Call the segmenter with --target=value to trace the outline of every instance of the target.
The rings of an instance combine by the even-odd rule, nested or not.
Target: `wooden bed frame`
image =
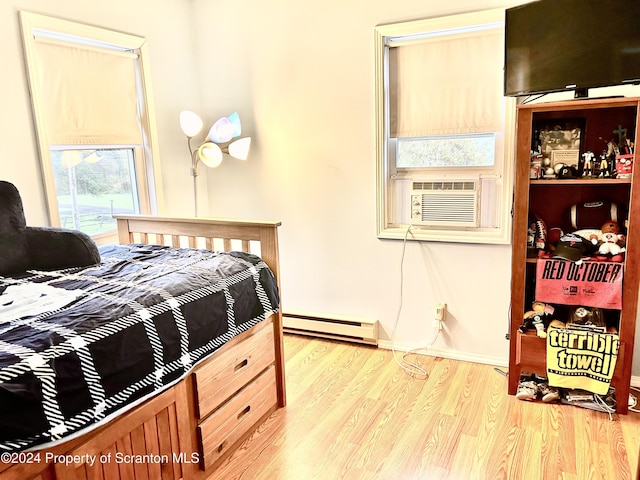
[[[9,464],[4,457],[0,466],[0,480],[48,479],[69,480],[86,479],[207,479],[253,431],[274,411],[286,405],[283,344],[282,314],[277,313],[232,340],[198,365],[191,374],[175,385],[95,430],[51,448],[15,454]],[[239,250],[259,254],[272,270],[280,287],[280,278],[277,229],[280,223],[196,218],[170,218],[131,215],[117,217],[119,243],[141,243],[196,247],[220,251]]]

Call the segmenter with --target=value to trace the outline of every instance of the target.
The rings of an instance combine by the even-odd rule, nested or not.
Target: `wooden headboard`
[[[280,285],[280,277],[277,228],[282,224],[278,222],[271,222],[244,220],[233,220],[209,218],[186,218],[134,215],[115,215],[117,222],[119,244],[136,243],[152,243],[177,247],[183,246],[184,239],[190,248],[205,248],[211,250],[229,251],[233,249],[259,254],[271,269]],[[252,242],[259,242],[259,252],[255,252],[252,247]],[[220,239],[222,248],[216,248],[220,245],[215,241]],[[240,243],[235,245],[234,240]]]

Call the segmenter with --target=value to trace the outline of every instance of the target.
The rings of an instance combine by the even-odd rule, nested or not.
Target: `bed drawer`
[[[207,362],[198,368],[194,374],[196,393],[197,418],[202,419],[212,412],[266,368],[275,362],[273,323],[269,322],[265,326],[241,342]]]
[[[203,465],[205,470],[207,469],[228,452],[230,448],[244,437],[261,418],[277,405],[277,394],[275,374],[275,367],[272,366],[257,378],[205,420],[201,422],[198,428]]]

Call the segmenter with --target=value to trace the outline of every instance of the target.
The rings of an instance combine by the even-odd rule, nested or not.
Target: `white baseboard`
[[[292,311],[287,311],[282,314],[283,328],[285,333],[295,333],[337,340],[361,343],[372,345],[378,345],[378,321],[374,320],[357,317],[322,313],[315,313]]]
[[[508,360],[503,357],[493,356],[463,352],[447,349],[428,348],[422,347],[418,352],[426,355],[449,359],[489,365],[501,367],[508,367]],[[415,350],[416,346],[411,346],[394,344],[389,340],[378,340],[378,347],[390,350],[394,349],[398,351],[405,352]]]

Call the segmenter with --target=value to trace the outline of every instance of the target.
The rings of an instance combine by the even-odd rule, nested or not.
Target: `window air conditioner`
[[[478,227],[479,197],[478,179],[465,179],[463,180],[436,180],[412,181],[412,185],[410,202],[411,208],[411,224],[425,226],[451,226]]]

